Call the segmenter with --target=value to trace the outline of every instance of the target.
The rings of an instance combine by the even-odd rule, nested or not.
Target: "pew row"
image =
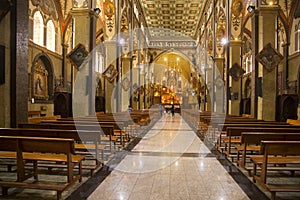
[[[247,167],[246,164],[246,159],[250,157],[249,153],[253,154],[253,152],[257,154],[260,150],[260,144],[262,140],[281,141],[294,141],[292,140],[300,141],[300,132],[293,133],[289,133],[283,132],[284,133],[276,132],[243,132],[241,138],[241,145],[235,147],[237,150],[237,165],[242,167],[248,171],[252,169],[252,166]],[[241,158],[240,160],[240,156],[241,154]]]
[[[277,182],[269,183],[267,181],[268,173],[267,175],[269,165],[272,164],[272,166],[280,165],[280,171],[283,166],[290,165],[295,165],[300,169],[299,165],[300,163],[300,141],[261,141],[260,154],[262,155],[255,155],[250,157],[253,163],[253,174],[254,172],[253,181],[255,182],[257,181],[260,185],[271,193],[271,199],[274,200],[276,199],[276,192],[300,192],[300,186],[299,182],[294,184]],[[260,175],[257,175],[256,170],[258,165],[261,165],[261,171]],[[280,178],[281,176],[279,175],[275,178]]]
[[[98,169],[103,165],[104,155],[104,150],[107,145],[101,144],[100,133],[99,131],[90,131],[92,130],[86,131],[67,130],[47,129],[41,129],[19,128],[0,128],[0,136],[13,136],[36,137],[59,138],[73,139],[75,142],[74,147],[77,154],[85,156],[87,162],[83,162],[82,169],[90,171],[91,177],[94,173]],[[53,166],[49,164],[45,164],[45,167],[49,168],[52,167],[60,167],[57,165]],[[10,172],[11,166],[8,162],[8,168]]]
[[[41,189],[42,190],[53,190],[57,192],[57,199],[61,199],[62,192],[67,189],[79,180],[81,183],[82,177],[82,171],[81,166],[85,156],[75,155],[74,139],[29,137],[13,136],[0,136],[0,159],[15,159],[17,164],[17,176],[16,180],[7,180],[1,177],[0,184],[3,195],[7,195],[9,187],[10,188]],[[67,175],[67,182],[58,182],[52,183],[48,180],[39,180],[39,171],[38,169],[40,161],[58,162],[62,162],[66,163]],[[28,173],[25,169],[25,165],[28,161],[33,163],[32,170]],[[78,164],[79,174],[74,176],[74,166]],[[33,176],[34,180],[31,179]]]

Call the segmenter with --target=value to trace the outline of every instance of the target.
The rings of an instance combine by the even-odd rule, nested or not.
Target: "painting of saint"
[[[40,76],[37,76],[37,78],[35,84],[35,94],[42,95],[44,94],[44,87],[42,82]]]

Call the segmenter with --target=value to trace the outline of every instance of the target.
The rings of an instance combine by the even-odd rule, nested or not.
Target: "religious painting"
[[[114,15],[115,11],[114,5],[113,2],[107,1],[103,3],[104,7],[104,12],[107,17],[112,17]]]
[[[242,14],[243,8],[243,1],[241,0],[235,0],[232,2],[232,6],[231,10],[232,14],[236,17],[240,16],[241,12]]]
[[[115,69],[113,65],[111,65],[113,64],[109,65],[105,71],[104,70],[103,75],[111,84],[117,76],[118,75],[118,71],[116,70]]]
[[[126,77],[122,80],[122,84],[121,84],[124,91],[128,91],[129,87],[130,89],[130,84],[131,84],[129,79]]]
[[[283,57],[278,51],[274,49],[271,43],[269,43],[257,54],[256,59],[257,61],[261,63],[268,72],[274,71],[272,70],[282,61]]]
[[[85,59],[88,55],[88,53],[85,48],[84,45],[80,44],[78,44],[67,56],[67,57],[72,64],[78,69],[81,65]]]
[[[233,79],[233,80],[238,81],[241,76],[245,73],[245,71],[238,63],[234,63],[233,65],[229,70],[229,75],[231,75]]]
[[[34,69],[33,67],[32,83],[32,87],[33,97],[36,99],[48,100],[49,96],[48,95],[48,72],[45,67],[43,62],[39,59],[35,64]]]

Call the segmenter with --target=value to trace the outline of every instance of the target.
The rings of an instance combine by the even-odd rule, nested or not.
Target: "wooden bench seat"
[[[234,145],[233,147],[232,144],[231,140],[236,137],[241,137],[243,131],[244,132],[278,132],[280,133],[289,132],[291,133],[300,132],[300,126],[283,125],[265,124],[264,125],[260,124],[261,125],[255,125],[257,126],[251,125],[250,127],[246,125],[243,125],[239,127],[227,127],[226,134],[227,139],[228,137],[228,142],[226,141],[223,142],[225,147],[224,154],[228,157],[230,158],[231,157],[232,159],[236,157],[236,152],[232,152],[231,150],[234,149]]]
[[[70,138],[76,141],[74,148],[75,148],[77,154],[88,155],[94,155],[85,159],[93,162],[84,162],[82,168],[85,169],[90,170],[90,174],[93,175],[95,171],[103,165],[104,153],[104,149],[106,146],[110,148],[109,144],[102,144],[101,141],[100,131],[91,131],[93,130],[85,131],[69,130],[49,129],[45,129],[15,128],[0,128],[0,135],[5,136],[16,136],[37,137],[60,138]],[[85,144],[87,148],[83,148],[83,144]],[[8,169],[12,167],[8,165]]]
[[[17,179],[13,181],[9,181],[1,178],[0,181],[0,185],[2,188],[2,194],[7,196],[9,188],[21,188],[32,189],[53,190],[57,191],[57,199],[61,199],[61,195],[64,190],[68,188],[72,185],[79,180],[81,183],[82,177],[82,171],[81,167],[84,156],[75,155],[74,143],[73,139],[30,137],[6,136],[0,136],[0,151],[3,152],[2,156],[7,156],[12,160],[13,153],[5,154],[5,152],[10,152],[15,153],[15,157],[17,165]],[[65,162],[67,171],[67,182],[56,182],[52,184],[47,180],[42,184],[38,179],[39,170],[38,172],[39,162],[37,161],[45,161],[45,160],[49,161],[60,162]],[[33,169],[29,173],[25,171],[25,161],[29,161],[33,162]],[[74,176],[74,172],[73,172],[75,164],[79,165],[79,174]],[[32,177],[34,177],[34,181],[27,180]]]
[[[241,137],[241,141],[242,145],[240,146],[236,146],[237,152],[237,164],[242,167],[248,170],[252,169],[251,168],[247,168],[246,163],[246,158],[248,158],[248,152],[259,152],[260,148],[260,142],[263,140],[271,140],[273,141],[278,140],[283,141],[300,140],[300,132],[293,133],[289,133],[283,132],[282,133],[278,132],[243,132]],[[239,160],[239,155],[241,155],[241,160]]]
[[[74,124],[74,121],[42,121],[44,122],[38,124],[34,124],[20,123],[19,126],[21,128],[34,128],[53,129],[74,130],[96,130],[101,131],[102,135],[110,136],[112,142],[115,148],[116,144],[118,144],[123,147],[124,147],[126,142],[128,142],[128,137],[127,133],[122,129],[124,128],[119,128],[124,126],[123,122],[112,122],[108,121],[100,122],[76,121],[76,124]],[[111,151],[113,150],[111,147]]]
[[[106,136],[107,136],[111,139],[108,139],[115,145],[117,138],[113,136],[114,134],[114,126],[109,124],[104,124],[100,126],[99,126],[98,122],[97,125],[87,124],[76,124],[75,126],[74,122],[70,122],[66,124],[58,122],[56,123],[44,123],[34,124],[22,123],[18,124],[19,129],[20,128],[39,129],[49,129],[68,130],[88,131],[97,131],[99,132],[101,137]],[[110,147],[112,153],[112,144],[110,144]],[[104,137],[105,141],[107,138]]]
[[[253,174],[254,174],[253,178],[254,182],[257,181],[260,185],[266,189],[271,192],[271,200],[275,200],[276,196],[276,192],[300,192],[300,184],[294,183],[296,184],[275,183],[269,184],[267,181],[267,173],[271,163],[273,168],[277,165],[281,165],[277,169],[281,170],[286,167],[283,165],[290,164],[296,164],[295,169],[300,169],[299,165],[300,163],[300,141],[261,141],[261,146],[260,153],[261,155],[250,156],[250,157],[254,164],[253,167]],[[260,175],[257,175],[256,172],[257,165],[261,165],[261,171]],[[287,170],[292,166],[286,166]],[[280,178],[280,174],[278,174],[277,178]]]

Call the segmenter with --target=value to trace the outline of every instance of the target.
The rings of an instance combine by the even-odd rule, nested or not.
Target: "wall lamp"
[[[255,6],[251,5],[253,6],[249,5],[247,9],[248,12],[251,13],[255,10]]]
[[[96,15],[99,15],[101,11],[100,8],[95,8],[93,9]]]

